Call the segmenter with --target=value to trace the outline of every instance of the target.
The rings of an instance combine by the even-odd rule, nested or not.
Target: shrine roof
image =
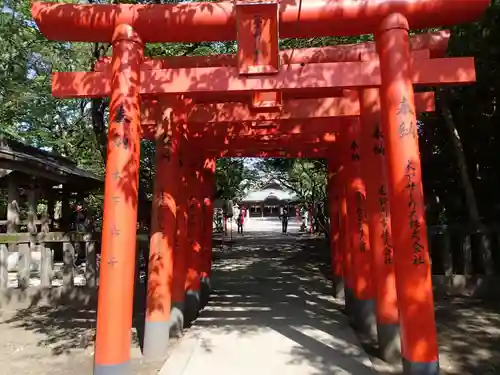
[[[4,177],[11,174],[23,175],[28,178],[23,181],[30,182],[35,179],[39,179],[56,185],[63,184],[65,190],[78,191],[88,191],[101,187],[103,183],[103,178],[81,168],[72,160],[52,152],[42,150],[32,146],[27,145],[3,135],[0,135],[0,169],[1,173],[0,177]]]
[[[293,201],[297,199],[296,194],[290,191],[285,189],[280,185],[276,183],[270,183],[265,185],[262,189],[251,191],[244,197],[241,200],[241,202],[263,202],[272,200],[275,201]]]

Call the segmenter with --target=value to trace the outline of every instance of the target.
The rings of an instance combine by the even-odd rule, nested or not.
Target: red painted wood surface
[[[257,91],[307,91],[312,92],[323,91],[327,97],[328,90],[342,88],[360,88],[380,86],[380,69],[378,61],[352,62],[322,63],[307,65],[294,64],[281,68],[277,75],[246,78],[239,76],[237,68],[213,67],[209,68],[177,69],[166,70],[162,69],[141,72],[141,94],[157,95],[164,94],[184,94],[207,93],[211,95],[222,93],[241,93]],[[442,85],[474,82],[476,78],[473,57],[412,60],[411,65],[411,77],[414,85]],[[110,96],[110,75],[105,72],[58,72],[52,74],[52,92],[54,96],[64,98],[95,97]]]
[[[225,1],[213,3],[203,2],[155,5],[87,5],[35,2],[32,7],[32,15],[42,34],[52,40],[95,42],[110,42],[116,25],[123,23],[130,24],[139,34],[144,42],[191,42],[236,40],[236,27],[235,6],[233,2]],[[400,13],[405,15],[413,29],[421,29],[453,25],[476,21],[490,4],[490,0],[383,0],[373,1],[327,0],[305,1],[292,0],[279,3],[279,33],[281,38],[302,38],[326,36],[347,36],[373,33],[384,18],[393,13]]]

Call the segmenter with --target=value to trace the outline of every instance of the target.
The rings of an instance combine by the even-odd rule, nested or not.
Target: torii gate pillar
[[[201,307],[203,308],[208,301],[211,290],[211,284],[210,280],[212,261],[212,239],[213,217],[213,203],[215,187],[215,174],[216,162],[215,158],[207,158],[204,163],[202,176],[203,176],[202,188],[203,196],[203,204],[202,208],[203,214],[201,259],[200,260],[200,277]]]
[[[384,138],[380,123],[380,100],[378,87],[360,90],[359,98],[362,124],[360,149],[362,158],[361,169],[366,188],[366,206],[369,228],[369,235],[372,258],[372,275],[377,323],[377,332],[380,355],[387,362],[396,363],[401,361],[401,352],[398,308],[397,303],[393,257],[393,251],[385,160],[385,151]]]
[[[185,302],[186,300],[185,311],[185,317],[187,322],[192,322],[197,318],[200,308],[200,255],[202,243],[202,194],[201,190],[202,186],[201,179],[201,164],[198,157],[190,161],[188,168],[187,189],[189,198],[188,201],[188,228],[187,226],[188,242],[187,271],[185,288],[186,290]]]
[[[410,56],[408,40],[409,23],[402,14],[392,14],[382,22],[376,35],[376,42],[380,60],[381,76],[380,99],[381,97],[383,133],[386,138],[386,155],[388,175],[389,201],[391,211],[397,296],[399,308],[404,373],[410,375],[439,375],[438,347],[437,342],[430,266],[422,184],[414,94],[410,73]]]
[[[352,324],[355,307],[354,301],[353,282],[354,281],[352,265],[351,261],[352,257],[352,248],[350,239],[349,222],[349,216],[347,208],[348,202],[348,175],[349,161],[351,157],[350,153],[349,142],[346,132],[343,132],[340,138],[340,158],[341,166],[338,171],[339,197],[340,221],[340,231],[339,246],[342,252],[342,267],[344,282],[344,289],[345,311],[348,316]]]
[[[103,226],[102,231],[102,259],[100,273],[94,367],[94,375],[111,375],[128,373],[130,353],[134,283],[138,198],[139,161],[140,153],[140,66],[143,55],[143,43],[130,25],[121,24],[116,27],[113,36],[112,74],[111,85],[112,89],[110,103],[110,121],[108,136],[105,182]]]
[[[185,302],[185,283],[187,272],[187,266],[189,251],[187,236],[187,213],[188,215],[187,204],[188,197],[187,190],[187,164],[184,157],[185,153],[185,147],[184,140],[181,136],[179,144],[178,165],[178,172],[179,184],[176,199],[176,237],[174,251],[174,267],[173,272],[172,295],[171,324],[171,328],[170,335],[180,337],[184,326]]]
[[[338,179],[339,165],[338,156],[331,155],[327,162],[328,164],[328,199],[330,222],[330,239],[329,237],[330,246],[332,274],[332,278],[335,298],[344,298],[344,286],[342,266],[342,250],[340,246],[340,225],[339,186],[339,177]]]
[[[154,193],[152,205],[150,249],[149,253],[146,315],[143,352],[146,359],[155,360],[164,358],[167,354],[171,321],[172,290],[173,274],[173,263],[176,229],[176,198],[178,190],[178,134],[172,131],[169,119],[165,121],[168,126],[163,127],[164,119],[158,119],[161,125],[157,127],[156,144],[156,170],[154,182]]]
[[[361,127],[360,120],[358,117],[347,130],[348,141],[350,150],[349,154],[350,158],[347,167],[347,195],[348,227],[351,250],[352,287],[353,293],[354,309],[351,311],[355,328],[363,334],[369,337],[375,337],[376,333],[376,326],[373,293],[373,287],[371,265],[371,255],[367,220],[365,207],[366,193],[365,185],[361,171],[360,164],[366,161],[361,160],[360,149],[360,133]]]

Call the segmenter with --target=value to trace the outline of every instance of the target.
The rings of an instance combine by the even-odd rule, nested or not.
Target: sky
[[[0,8],[0,12],[2,13],[6,13],[11,14],[13,13],[12,9],[11,9],[5,5],[4,4],[2,8]]]
[[[8,6],[9,2],[9,0],[3,0],[3,4],[0,10],[1,13],[15,14],[16,17],[20,17],[20,14],[18,13],[14,13],[13,10]],[[33,27],[39,29],[34,21],[34,20],[29,19],[24,21],[24,23],[28,26]]]
[[[250,168],[254,167],[256,163],[261,159],[257,158],[252,158],[248,157],[250,158],[244,158],[243,161],[245,166],[249,168]]]

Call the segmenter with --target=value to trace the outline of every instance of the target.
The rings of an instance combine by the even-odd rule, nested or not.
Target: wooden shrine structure
[[[54,260],[61,260],[63,265],[61,272],[62,280],[65,287],[73,286],[75,273],[74,266],[75,244],[85,243],[82,248],[86,255],[87,264],[85,276],[86,286],[96,286],[96,264],[95,234],[90,231],[77,233],[71,225],[71,211],[70,200],[81,200],[91,191],[102,188],[103,180],[99,177],[80,168],[71,160],[51,152],[41,150],[5,136],[0,136],[0,187],[5,203],[3,212],[5,220],[0,220],[1,229],[0,238],[0,293],[6,291],[9,285],[9,271],[17,271],[17,284],[20,289],[27,289],[30,285],[32,269],[35,263],[39,264],[40,286],[47,289],[52,286],[54,271]],[[37,207],[42,200],[45,204],[45,210],[38,216]]]
[[[433,28],[478,20],[490,0],[391,0],[369,1],[336,0],[264,2],[239,0],[231,2],[148,5],[81,5],[35,2],[31,12],[42,34],[51,40],[112,43],[112,56],[101,61],[93,72],[58,72],[53,74],[53,95],[64,98],[110,97],[110,120],[106,168],[102,254],[94,372],[98,375],[123,374],[128,372],[134,272],[140,137],[157,141],[157,171],[152,213],[144,353],[147,358],[164,357],[171,327],[179,327],[178,316],[194,320],[200,307],[200,291],[209,290],[211,259],[211,205],[216,157],[234,156],[320,157],[329,159],[329,210],[337,220],[332,220],[332,270],[337,291],[344,291],[347,309],[358,330],[376,333],[384,359],[402,358],[405,374],[434,375],[439,373],[438,353],[419,155],[417,113],[434,110],[432,92],[414,92],[415,88],[475,82],[475,71],[473,58],[444,58],[450,33],[442,32],[409,37],[409,29]],[[220,41],[237,40],[238,52],[232,56],[144,58],[144,43]],[[376,42],[302,50],[279,51],[279,38],[302,38],[373,34]]]
[[[284,188],[279,182],[271,180],[259,189],[251,190],[239,200],[238,204],[246,208],[248,218],[254,217],[258,217],[262,218],[267,217],[271,217],[278,218],[280,214],[282,207],[286,206],[290,216],[295,216],[295,207],[298,202],[298,199],[294,193]]]

